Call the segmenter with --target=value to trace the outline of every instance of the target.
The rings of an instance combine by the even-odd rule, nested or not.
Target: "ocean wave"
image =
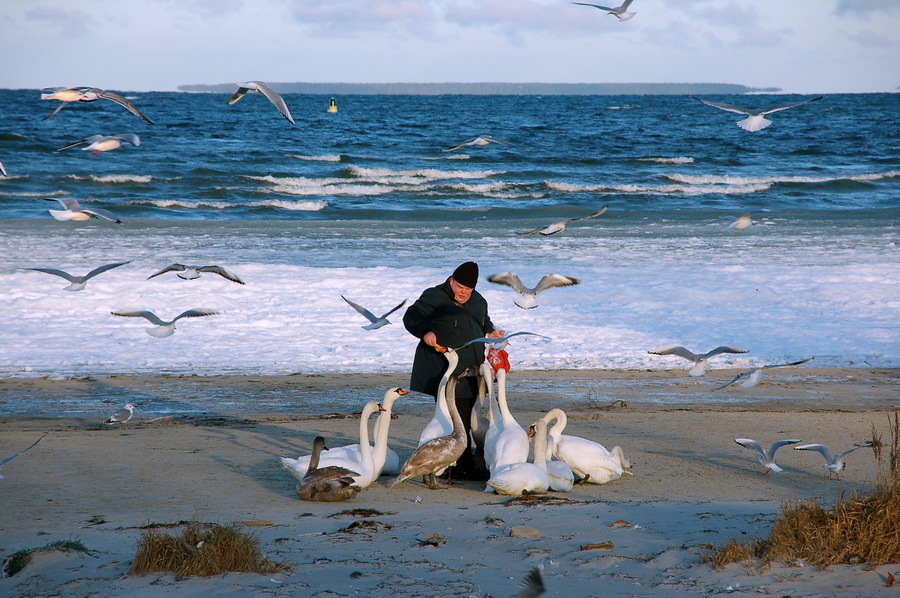
[[[696,160],[692,157],[680,156],[678,157],[654,157],[640,158],[639,161],[660,163],[661,164],[692,164]]]
[[[770,185],[782,183],[811,183],[816,184],[842,181],[871,182],[887,179],[900,177],[900,171],[888,171],[880,173],[866,173],[854,175],[821,177],[813,176],[783,176],[745,177],[725,175],[708,175],[666,174],[662,176],[674,182],[690,185]]]
[[[398,170],[387,168],[367,168],[351,165],[344,169],[347,174],[355,178],[377,182],[394,181],[400,180],[406,182],[431,181],[459,179],[484,179],[505,174],[505,171],[482,170],[474,171],[457,170],[447,171],[436,169],[422,169]]]
[[[334,155],[309,156],[303,155],[293,155],[293,157],[299,160],[307,161],[320,162],[341,162],[341,155],[338,154]]]
[[[69,192],[61,190],[55,190],[57,191],[45,192],[5,192],[7,191],[0,192],[0,196],[30,198],[53,197],[69,196]]]
[[[223,210],[230,209],[241,209],[249,207],[258,208],[278,208],[297,211],[321,211],[330,205],[325,200],[309,201],[292,201],[273,199],[271,200],[264,200],[242,204],[236,204],[228,202],[198,201],[189,202],[180,200],[155,200],[148,202],[129,202],[133,205],[146,203],[161,208],[185,208],[198,209],[211,208]]]
[[[105,184],[119,184],[140,183],[145,184],[153,181],[154,177],[147,175],[139,175],[124,174],[120,175],[92,175],[88,176],[72,175],[67,175],[67,178],[82,181],[88,181]]]
[[[643,185],[589,185],[553,182],[548,180],[545,184],[552,190],[568,193],[582,193],[586,192],[601,193],[619,193],[635,195],[674,195],[735,194],[748,194],[768,190],[772,185],[759,183],[738,185],[734,184],[676,185],[647,186]]]

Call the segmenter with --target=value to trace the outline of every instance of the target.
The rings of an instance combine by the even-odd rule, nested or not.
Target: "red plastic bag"
[[[511,368],[508,357],[508,353],[504,350],[497,350],[492,347],[488,349],[487,359],[496,373],[500,369],[505,369],[508,373]]]

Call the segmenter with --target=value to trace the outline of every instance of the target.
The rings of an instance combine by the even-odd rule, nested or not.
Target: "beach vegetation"
[[[10,577],[15,575],[27,567],[31,562],[35,554],[43,552],[78,552],[89,555],[91,554],[85,545],[79,540],[62,540],[52,542],[40,548],[26,549],[19,550],[4,559],[2,569],[4,577]]]
[[[234,525],[204,524],[192,520],[178,536],[155,529],[145,529],[139,539],[135,558],[129,574],[136,575],[158,572],[173,572],[177,577],[210,576],[228,572],[237,572],[267,574],[289,570],[285,563],[275,563],[262,555],[259,549],[259,541],[253,534],[243,531]]]
[[[799,562],[825,567],[840,564],[858,564],[877,565],[900,562],[900,417],[896,412],[889,421],[890,438],[886,443],[873,425],[872,448],[881,473],[872,491],[841,499],[832,507],[824,506],[816,499],[794,501],[783,505],[767,538],[742,542],[732,539],[701,554],[701,561],[710,563],[716,568],[750,559],[757,559],[764,565],[776,562],[794,563]]]

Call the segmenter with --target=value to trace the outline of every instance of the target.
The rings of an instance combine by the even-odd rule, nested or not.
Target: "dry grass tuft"
[[[890,441],[886,445],[873,426],[872,448],[881,470],[875,489],[868,494],[839,501],[832,509],[825,508],[815,500],[799,501],[783,505],[768,539],[755,541],[748,546],[731,539],[723,546],[713,548],[711,552],[701,555],[701,560],[718,568],[730,563],[755,558],[767,563],[778,561],[792,562],[799,559],[807,563],[822,566],[841,564],[860,564],[879,565],[892,562],[900,562],[900,417],[896,412],[889,424]]]
[[[152,529],[144,531],[139,539],[137,553],[129,574],[138,575],[154,572],[173,572],[178,576],[209,576],[227,572],[246,572],[266,574],[288,569],[286,565],[274,563],[260,554],[258,541],[252,534],[239,530],[236,526],[204,525],[196,521],[189,522],[180,536],[175,536]]]

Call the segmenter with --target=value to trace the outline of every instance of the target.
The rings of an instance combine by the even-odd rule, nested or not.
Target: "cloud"
[[[60,27],[65,37],[70,38],[84,37],[91,34],[93,26],[99,23],[89,14],[79,11],[70,11],[60,8],[43,7],[29,10],[25,14],[26,20],[41,23],[48,23]]]
[[[383,31],[386,35],[399,30],[417,34],[432,28],[435,20],[435,15],[430,3],[426,0],[330,0],[326,2],[311,2],[307,0],[294,0],[290,12],[292,18],[301,25],[307,26],[314,34],[344,37],[352,37],[356,31]]]
[[[897,47],[900,43],[895,39],[891,39],[869,29],[867,29],[847,35],[847,38],[862,47],[873,48],[886,48]]]

